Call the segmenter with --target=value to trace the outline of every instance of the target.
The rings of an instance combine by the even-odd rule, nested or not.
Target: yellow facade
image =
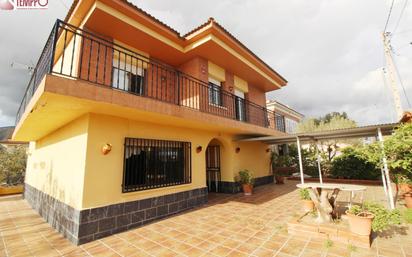
[[[87,137],[89,121],[88,115],[85,115],[51,133],[47,136],[35,142],[30,143],[28,154],[28,160],[25,181],[26,183],[51,196],[77,209],[81,209],[82,205],[83,185],[85,170],[87,143]]]
[[[222,181],[233,181],[238,171],[242,169],[248,169],[254,173],[256,177],[269,176],[269,155],[266,151],[267,145],[257,142],[239,142],[233,141],[233,135],[210,131],[161,125],[157,124],[131,120],[113,116],[90,113],[74,121],[36,142],[30,145],[26,183],[77,209],[83,209],[142,199],[205,187],[206,183],[206,175],[205,150],[209,144],[219,144],[221,148],[221,171]],[[123,193],[121,188],[123,172],[124,143],[125,137],[185,141],[191,142],[192,169],[192,183],[188,184],[128,193]],[[112,150],[107,156],[101,153],[102,146],[108,143],[113,146]],[[203,150],[199,153],[195,150],[200,145]],[[239,153],[235,150],[240,147]]]

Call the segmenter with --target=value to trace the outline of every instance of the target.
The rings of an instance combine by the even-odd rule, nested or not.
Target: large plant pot
[[[245,196],[249,196],[252,195],[253,191],[253,185],[251,184],[244,184],[242,185],[243,191]]]
[[[346,212],[346,216],[347,214],[350,230],[351,232],[356,234],[361,235],[367,236],[371,234],[372,220],[373,222],[374,215],[370,213],[366,212],[362,213],[362,215],[356,215],[352,214],[347,211]]]
[[[399,190],[401,194],[404,194],[412,192],[412,185],[404,183],[400,183],[399,186]]]
[[[23,192],[24,188],[23,189],[23,185],[18,185],[16,186],[0,186],[0,196],[5,195],[19,194]]]
[[[305,212],[309,212],[313,211],[314,207],[314,204],[312,200],[302,200],[303,209]]]
[[[284,184],[285,177],[281,176],[275,176],[276,184]]]
[[[404,199],[406,207],[408,208],[412,208],[412,193],[408,193],[404,195]]]

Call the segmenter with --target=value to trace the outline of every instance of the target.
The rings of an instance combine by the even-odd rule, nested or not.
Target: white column
[[[392,189],[391,182],[388,169],[386,157],[384,152],[384,148],[383,139],[382,133],[380,128],[378,128],[378,137],[382,151],[383,157],[382,155],[383,169],[384,169],[387,186],[389,196],[389,200],[390,208],[393,209],[395,208],[394,199]]]
[[[385,173],[383,167],[381,167],[382,182],[384,187],[384,191],[386,196],[389,197],[388,194],[387,187],[387,183],[385,177]]]
[[[317,156],[317,160],[319,175],[320,183],[323,184],[323,181],[321,169],[321,164],[319,152],[317,147],[317,143],[315,146],[316,148]]]
[[[297,141],[297,146],[298,152],[299,162],[300,174],[301,180],[301,184],[304,184],[303,169],[302,161],[301,150],[299,137],[296,137]]]

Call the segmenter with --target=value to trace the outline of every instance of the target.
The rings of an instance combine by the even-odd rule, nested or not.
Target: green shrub
[[[0,149],[0,184],[4,183],[8,185],[16,185],[24,183],[24,177],[26,166],[26,158],[27,160],[26,152],[26,146],[13,146],[6,149],[4,147]]]
[[[409,208],[407,209],[403,212],[403,218],[405,221],[406,222],[410,224],[412,224],[412,209]]]
[[[239,174],[236,178],[237,181],[241,184],[254,184],[254,178],[253,173],[246,169],[239,171]]]
[[[338,178],[353,179],[376,180],[381,177],[381,170],[377,169],[375,164],[367,161],[358,150],[354,147],[348,147],[343,150],[341,155],[335,158],[332,162],[331,173],[331,177]]]
[[[302,200],[311,200],[310,195],[308,189],[304,188],[300,188],[302,189],[299,189],[299,193],[301,201]]]

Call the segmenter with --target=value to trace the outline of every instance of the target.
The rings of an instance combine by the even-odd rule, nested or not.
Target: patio
[[[286,185],[267,185],[256,188],[254,196],[246,197],[241,194],[232,195],[214,194],[209,195],[209,203],[202,207],[185,212],[142,227],[79,246],[74,246],[53,229],[23,200],[15,197],[0,199],[0,256],[285,256],[368,256],[405,257],[412,256],[412,237],[410,233],[411,226],[405,228],[387,238],[383,237],[375,237],[371,249],[356,248],[334,242],[333,244],[323,239],[309,238],[304,235],[298,236],[288,235],[285,223],[300,213],[301,204],[299,199],[295,181],[286,181]],[[365,199],[386,203],[382,186],[368,186],[365,195]],[[348,196],[343,191],[337,199],[346,200]]]

